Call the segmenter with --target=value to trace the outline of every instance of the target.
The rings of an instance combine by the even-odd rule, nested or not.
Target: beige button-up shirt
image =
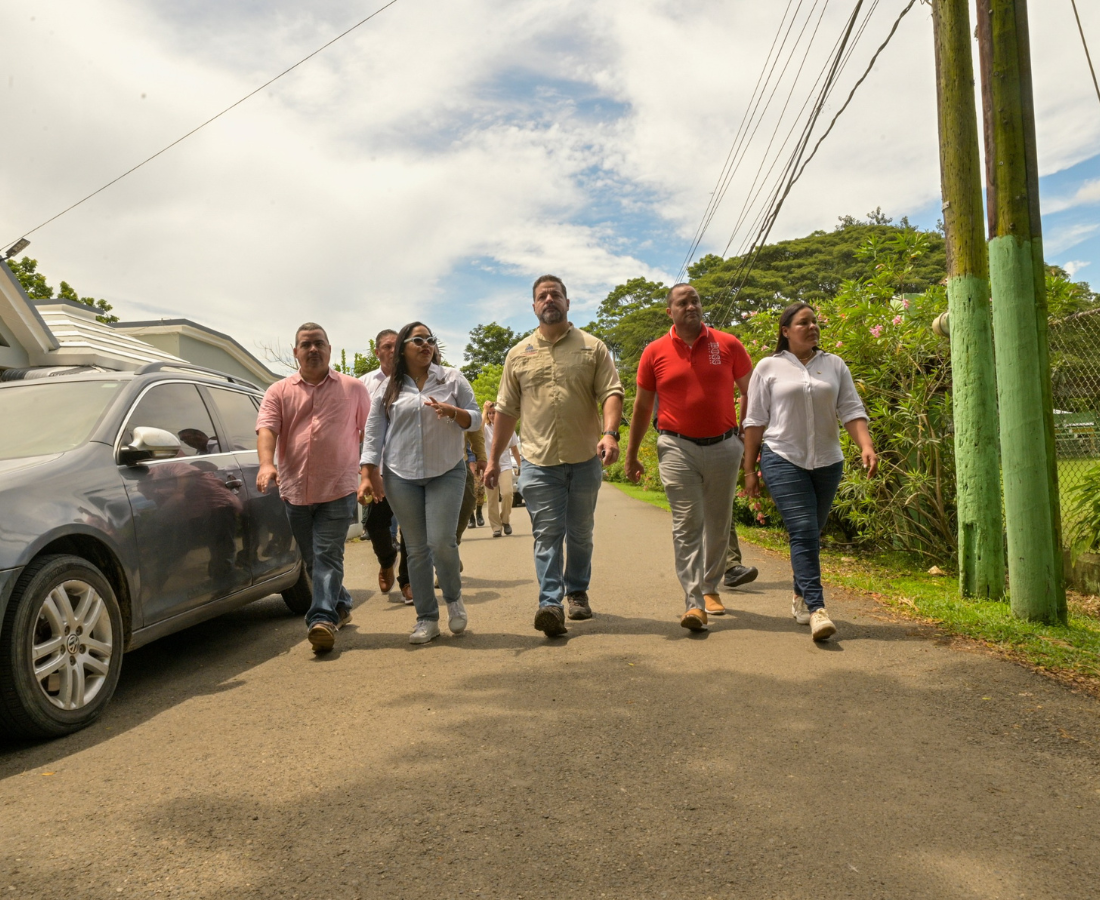
[[[595,456],[603,428],[598,407],[613,395],[623,396],[623,389],[610,352],[602,341],[571,325],[569,330],[556,341],[547,340],[538,329],[510,350],[504,366],[496,407],[499,413],[521,419],[524,458],[538,466],[582,463]]]

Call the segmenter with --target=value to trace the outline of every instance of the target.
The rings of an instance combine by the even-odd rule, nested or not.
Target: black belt
[[[732,428],[723,434],[718,436],[706,438],[696,438],[674,432],[669,430],[657,429],[659,434],[671,436],[686,440],[700,446],[707,446],[716,444],[724,441],[737,434],[737,428]]]

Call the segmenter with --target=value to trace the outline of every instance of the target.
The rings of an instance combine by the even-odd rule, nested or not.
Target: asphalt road
[[[551,641],[532,629],[536,595],[527,515],[516,511],[514,536],[493,540],[487,527],[469,531],[462,547],[470,632],[417,648],[406,643],[414,612],[377,594],[370,544],[348,544],[348,584],[357,602],[353,624],[340,633],[336,653],[314,659],[301,624],[274,597],[129,654],[115,701],[97,724],[69,738],[36,745],[0,745],[0,896],[56,898],[160,897],[443,898],[463,897],[752,898],[1092,898],[1100,892],[1100,705],[1027,671],[980,653],[960,651],[858,599],[829,593],[838,636],[820,647],[789,616],[788,567],[784,558],[747,547],[746,559],[762,569],[758,582],[726,596],[734,612],[695,637],[677,625],[682,603],[673,572],[669,515],[604,486],[598,507],[591,622],[571,623],[569,638]]]

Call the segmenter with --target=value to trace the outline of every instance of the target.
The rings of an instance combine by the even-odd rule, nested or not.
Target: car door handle
[[[232,491],[237,491],[243,486],[243,482],[234,476],[230,476],[225,482],[225,486]]]

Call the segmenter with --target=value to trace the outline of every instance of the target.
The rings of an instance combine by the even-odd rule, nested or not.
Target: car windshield
[[[0,459],[12,459],[57,453],[73,449],[85,441],[107,405],[117,393],[121,381],[62,382],[43,380],[0,389],[0,422],[4,423],[4,436],[0,443]]]

